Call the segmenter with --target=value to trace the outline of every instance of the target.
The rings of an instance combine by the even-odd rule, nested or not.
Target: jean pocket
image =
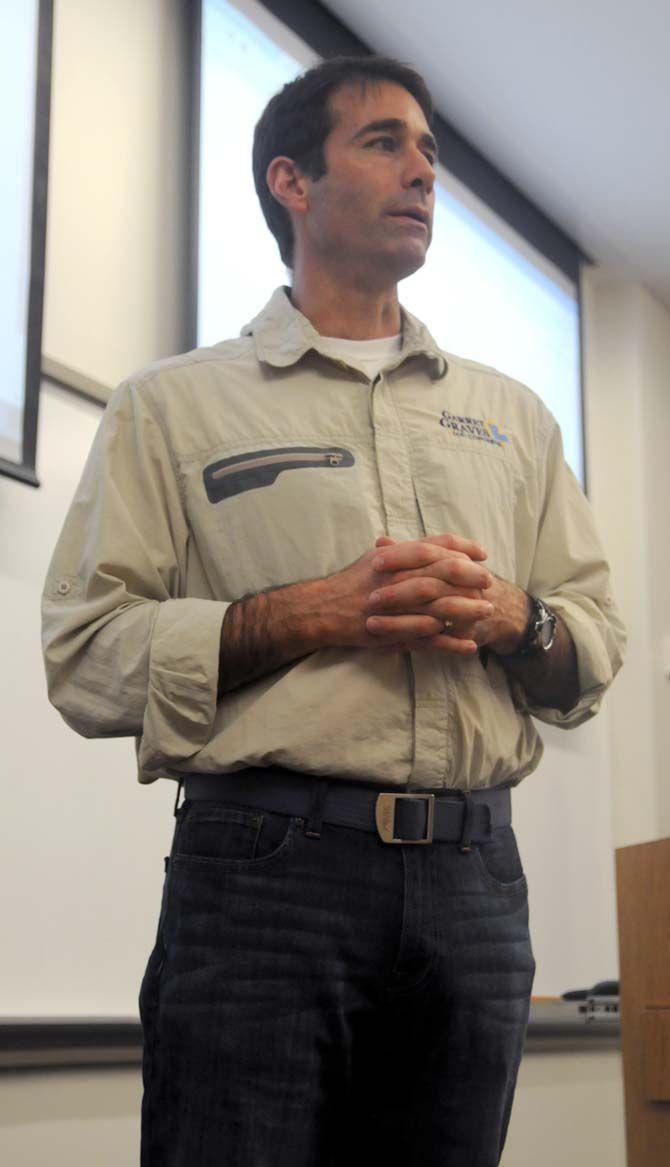
[[[511,893],[526,889],[526,879],[514,832],[511,826],[496,829],[490,841],[476,845],[473,849],[482,877],[488,886],[496,890]]]
[[[274,860],[289,850],[292,844],[295,828],[300,820],[280,813],[217,803],[196,802],[185,804],[185,814],[177,832],[173,860],[177,865],[186,863],[236,867],[262,865]]]

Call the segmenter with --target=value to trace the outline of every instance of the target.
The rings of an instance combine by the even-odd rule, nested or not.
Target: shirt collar
[[[287,367],[297,362],[306,352],[313,350],[327,357],[322,348],[320,335],[305,316],[294,307],[290,300],[288,288],[278,287],[259,314],[241,330],[241,335],[253,337],[258,359],[277,367]],[[402,307],[402,347],[392,366],[397,367],[410,357],[424,357],[431,365],[431,374],[434,379],[444,376],[447,370],[447,361],[426,327]]]

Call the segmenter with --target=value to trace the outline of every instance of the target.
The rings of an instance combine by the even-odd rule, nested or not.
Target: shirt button
[[[57,586],[57,593],[63,596],[68,595],[71,590],[71,584],[66,580],[60,580]]]

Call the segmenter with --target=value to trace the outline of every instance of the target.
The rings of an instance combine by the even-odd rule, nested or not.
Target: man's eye
[[[390,136],[382,136],[384,137],[379,137],[372,140],[368,143],[369,146],[373,146],[377,145],[381,146],[383,150],[392,151],[396,148],[396,140]]]

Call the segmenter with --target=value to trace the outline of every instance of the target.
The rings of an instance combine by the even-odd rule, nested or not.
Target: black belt
[[[471,843],[481,843],[491,839],[493,831],[511,823],[511,800],[509,788],[480,789],[468,792],[452,790],[385,791],[377,785],[318,777],[278,768],[253,769],[223,774],[196,774],[183,777],[185,800],[225,801],[307,819],[306,835],[319,837],[321,821],[374,832],[386,843],[420,844],[436,841],[458,842],[463,850],[469,850]]]

